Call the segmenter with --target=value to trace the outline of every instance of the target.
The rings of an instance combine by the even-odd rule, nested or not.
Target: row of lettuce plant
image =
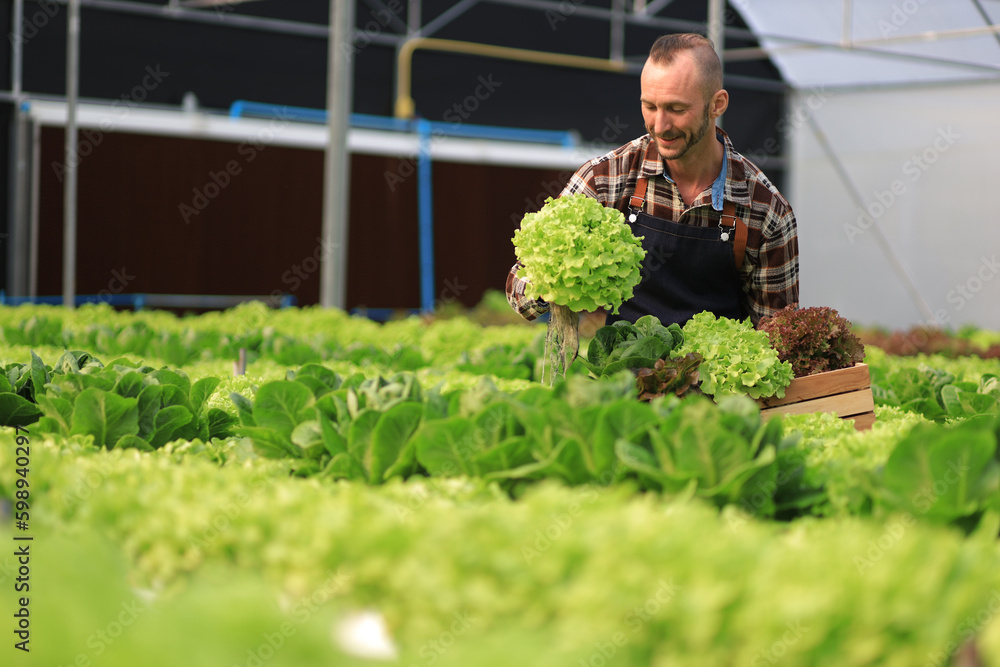
[[[551,477],[573,485],[634,480],[640,489],[710,498],[720,505],[735,503],[763,516],[826,513],[834,506],[857,513],[898,509],[914,512],[917,495],[928,518],[972,522],[998,499],[996,435],[991,416],[996,413],[996,376],[983,373],[974,393],[971,383],[907,384],[917,397],[899,407],[901,412],[939,420],[945,414],[955,423],[947,428],[921,427],[914,435],[901,428],[881,457],[862,456],[873,465],[854,468],[850,501],[832,497],[824,479],[832,474],[829,460],[812,465],[818,445],[777,420],[762,423],[755,403],[737,396],[713,402],[703,396],[662,396],[648,402],[637,401],[635,379],[627,370],[599,380],[574,375],[552,389],[536,386],[517,392],[499,391],[487,377],[474,389],[443,393],[436,387],[425,389],[412,371],[371,378],[359,373],[344,377],[319,364],[305,364],[282,380],[263,383],[251,398],[233,391],[231,411],[211,406],[210,398],[221,382],[212,376],[192,383],[183,369],[153,368],[118,358],[105,365],[87,353],[67,352],[51,367],[33,354],[30,364],[7,364],[0,379],[0,416],[6,424],[32,425],[45,434],[91,436],[96,447],[153,450],[173,440],[210,440],[240,434],[263,456],[292,459],[295,475],[382,483],[392,477],[468,475],[498,481],[514,495],[528,483]],[[949,374],[903,368],[888,376],[943,378]],[[875,386],[881,404],[897,393]],[[948,493],[925,491],[947,487]]]
[[[832,499],[823,476],[831,474],[829,461],[810,462],[814,445],[778,420],[762,423],[756,406],[749,399],[729,398],[716,404],[701,396],[659,398],[647,403],[637,401],[629,372],[598,382],[578,376],[559,383],[554,390],[537,387],[513,394],[496,390],[487,379],[476,390],[446,394],[423,389],[412,372],[368,379],[358,374],[345,379],[321,365],[305,365],[284,380],[265,383],[251,400],[233,393],[239,418],[206,403],[220,380],[206,377],[192,384],[182,370],[156,369],[115,361],[105,365],[85,354],[66,353],[50,370],[36,356],[14,384],[21,393],[31,393],[44,411],[36,430],[61,436],[89,435],[97,447],[153,450],[173,440],[210,440],[240,433],[265,457],[291,459],[294,475],[382,483],[394,476],[467,476],[499,481],[509,493],[519,494],[527,484],[551,477],[572,485],[635,482],[639,488],[674,495],[697,495],[722,505],[736,504],[762,516],[829,512],[833,504],[854,514],[906,510],[936,520],[972,523],[999,500],[996,423],[985,415],[947,428],[925,425],[900,434],[872,465],[853,469],[852,487],[831,491],[853,495],[853,500]],[[23,397],[6,392],[24,405],[33,405]]]
[[[0,339],[9,346],[44,347],[85,350],[97,356],[113,358],[128,355],[159,359],[174,367],[212,359],[236,360],[242,352],[248,363],[267,358],[289,366],[328,361],[347,361],[409,371],[433,365],[463,365],[474,370],[502,375],[510,369],[509,358],[527,350],[514,376],[530,378],[534,370],[533,357],[542,354],[538,326],[484,327],[462,318],[435,321],[432,326],[416,317],[381,324],[337,310],[314,308],[271,310],[259,303],[247,303],[230,310],[180,318],[161,311],[119,312],[105,305],[89,305],[70,311],[48,306],[0,307]]]
[[[977,653],[988,665],[1000,664],[1000,602],[995,514],[969,535],[898,512],[878,519],[802,519],[790,524],[760,521],[732,506],[721,511],[697,499],[636,496],[629,485],[568,487],[550,482],[531,486],[515,503],[485,479],[409,479],[375,487],[347,481],[324,485],[286,477],[282,462],[249,458],[238,465],[218,466],[174,443],[155,451],[67,449],[82,440],[33,436],[33,467],[46,488],[35,511],[40,549],[34,566],[47,577],[31,601],[38,640],[34,658],[45,664],[72,664],[82,654],[106,665],[255,664],[254,660],[273,665],[372,664],[342,640],[341,623],[377,612],[395,651],[388,664],[487,665],[524,664],[805,664],[823,666],[949,664],[960,651]],[[0,488],[14,488],[13,433],[0,432]],[[98,632],[122,617],[130,622],[108,642]]]

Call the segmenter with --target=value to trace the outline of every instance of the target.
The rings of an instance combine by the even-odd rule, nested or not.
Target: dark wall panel
[[[413,160],[388,157],[354,156],[352,160],[350,219],[348,247],[347,307],[416,308],[420,301],[417,213],[417,181]]]
[[[264,294],[293,291],[306,303],[318,299],[318,270],[301,278],[295,269],[317,250],[321,216],[322,152],[279,147],[147,136],[117,132],[104,134],[101,143],[82,159],[79,170],[77,293],[86,294],[115,291],[199,294]],[[62,239],[62,186],[55,167],[61,163],[63,130],[47,128],[43,131],[40,226],[41,242],[39,293],[61,293]]]
[[[315,150],[161,137],[116,132],[103,134],[99,144],[88,149],[81,143],[78,206],[77,293],[294,294],[301,305],[319,303],[319,261],[327,251],[321,241],[323,153]],[[434,164],[435,299],[475,306],[486,289],[502,289],[505,276],[514,259],[511,238],[525,210],[535,210],[568,179],[569,172],[445,163]],[[347,307],[418,308],[420,303],[416,173],[412,159],[354,155],[351,161],[352,190],[348,245]],[[63,245],[62,129],[45,128],[42,133],[39,294],[61,294]]]
[[[467,306],[475,306],[486,289],[503,290],[507,273],[515,259],[511,240],[526,209],[536,211],[548,190],[562,187],[572,173],[541,169],[517,169],[504,167],[441,163],[435,166],[434,209],[435,224],[436,282],[435,298],[445,303],[457,300]]]

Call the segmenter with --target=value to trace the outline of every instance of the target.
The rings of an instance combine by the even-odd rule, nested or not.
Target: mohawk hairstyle
[[[707,98],[722,88],[722,65],[711,40],[706,37],[696,33],[675,33],[661,36],[655,41],[650,50],[648,58],[649,62],[666,65],[672,63],[678,53],[686,51],[694,58],[698,66],[706,93]]]

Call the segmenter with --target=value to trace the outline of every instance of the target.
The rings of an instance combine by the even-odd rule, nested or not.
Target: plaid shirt
[[[788,305],[798,305],[799,289],[799,271],[796,221],[791,206],[757,167],[735,150],[727,134],[717,127],[716,132],[725,145],[727,167],[723,198],[735,202],[735,213],[749,226],[744,264],[739,271],[743,281],[744,304],[753,324]],[[711,187],[701,193],[689,207],[685,206],[678,189],[664,171],[664,164],[648,134],[586,163],[572,176],[560,196],[577,193],[585,194],[628,215],[628,205],[638,177],[646,177],[648,181],[644,211],[653,216],[703,227],[718,224],[718,215],[713,207]],[[508,274],[506,290],[508,300],[513,309],[529,320],[548,311],[548,304],[533,300],[524,295],[525,281],[515,276],[521,265],[517,262]]]

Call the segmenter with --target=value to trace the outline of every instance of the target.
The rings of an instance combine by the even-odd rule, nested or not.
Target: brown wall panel
[[[294,294],[302,306],[319,301],[319,259],[325,251],[321,243],[323,155],[321,151],[113,132],[81,136],[78,206],[77,293]],[[570,172],[437,162],[432,170],[435,247],[435,299],[475,306],[486,289],[500,289],[514,257],[510,240],[525,210],[536,210],[550,193],[558,192]],[[347,307],[419,308],[420,280],[417,211],[417,178],[411,159],[356,155],[352,156],[347,295]],[[62,129],[45,127],[42,134],[39,294],[54,295],[62,291]]]
[[[469,165],[452,163],[436,163],[434,170],[434,203],[436,278],[435,298],[447,302],[456,298],[466,306],[475,306],[486,289],[503,290],[507,273],[516,259],[511,239],[526,210],[536,211],[544,201],[548,189],[558,192],[572,173],[552,170]]]
[[[396,308],[415,308],[419,306],[419,271],[417,205],[417,180],[412,160],[378,156],[354,155],[352,160],[350,218],[348,249],[347,307]]]
[[[301,278],[291,272],[318,248],[321,211],[322,155],[318,151],[107,132],[89,153],[81,136],[78,207],[77,293],[94,294],[101,291],[200,294],[269,294],[273,291],[293,291],[306,303],[318,299],[318,270]],[[53,166],[61,163],[63,130],[45,128],[42,140],[39,288],[41,294],[61,293],[62,241],[62,185]]]

